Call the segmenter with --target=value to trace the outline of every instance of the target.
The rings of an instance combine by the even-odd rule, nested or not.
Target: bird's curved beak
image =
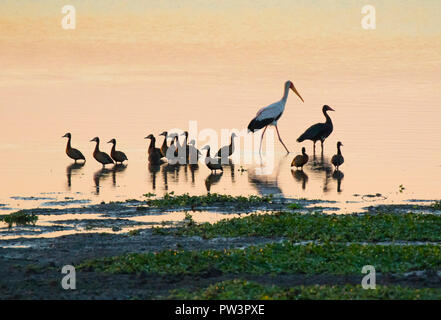
[[[112,143],[112,140],[111,140],[106,143]]]
[[[302,100],[300,101],[304,102],[304,100],[299,93],[292,83],[291,82],[290,89]]]
[[[64,137],[68,137],[65,135],[63,135],[62,138]]]
[[[332,108],[330,106],[328,110],[331,111],[336,111]]]
[[[90,142],[94,142],[95,140],[96,139],[91,139]]]

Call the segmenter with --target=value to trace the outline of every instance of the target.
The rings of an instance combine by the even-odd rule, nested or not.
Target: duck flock
[[[178,134],[165,131],[159,135],[165,137],[160,148],[156,148],[156,139],[152,133],[144,138],[149,139],[150,143],[148,149],[148,160],[151,165],[161,165],[162,163],[178,161],[182,164],[196,164],[202,153],[195,146],[194,140],[188,143],[188,131],[183,132],[184,140],[180,143]],[[288,95],[290,89],[303,101],[303,99],[296,89],[291,81],[286,81],[284,87],[284,93],[282,99],[259,110],[248,126],[248,132],[255,132],[263,128],[259,151],[261,150],[263,137],[268,126],[275,126],[279,140],[289,154],[289,152],[280,135],[277,124],[284,111]],[[325,123],[318,123],[311,126],[302,134],[296,140],[300,143],[306,140],[313,141],[313,149],[315,155],[315,145],[317,141],[321,141],[321,149],[323,154],[323,144],[333,131],[333,123],[327,111],[335,111],[330,107],[324,104],[322,111],[326,119]],[[212,156],[209,144],[200,150],[206,150],[205,164],[212,172],[223,171],[222,164],[226,163],[225,159],[228,159],[234,152],[234,138],[237,137],[234,133],[231,136],[230,144],[222,147]],[[128,159],[124,152],[116,150],[116,139],[112,139],[107,142],[112,144],[110,155],[100,150],[100,140],[98,136],[89,141],[96,143],[93,155],[94,159],[103,165],[103,167],[107,164],[122,163]],[[72,147],[71,142],[72,137],[71,133],[66,133],[63,137],[68,138],[66,149],[66,154],[76,162],[81,160],[86,161],[85,157],[79,150]],[[308,162],[309,158],[306,152],[306,148],[302,146],[302,153],[295,156],[291,163],[291,167],[303,170],[303,166]],[[334,166],[337,172],[340,166],[345,162],[341,150],[343,144],[339,141],[337,144],[337,153],[332,157],[331,162]],[[171,143],[167,143],[171,137]]]

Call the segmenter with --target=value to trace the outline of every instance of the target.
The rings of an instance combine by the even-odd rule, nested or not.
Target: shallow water
[[[441,27],[438,2],[396,1],[376,5],[380,18],[376,30],[366,31],[360,27],[362,1],[343,2],[335,7],[325,0],[317,3],[282,1],[272,7],[253,1],[205,5],[167,3],[105,7],[104,2],[75,4],[87,15],[73,32],[67,33],[47,15],[58,14],[59,8],[47,1],[31,2],[18,11],[14,1],[1,3],[0,64],[1,115],[0,138],[0,211],[5,213],[24,208],[44,207],[48,208],[67,207],[134,198],[141,199],[144,193],[152,192],[159,196],[166,192],[204,194],[208,191],[235,195],[274,194],[287,197],[332,200],[341,212],[358,211],[370,204],[403,203],[410,199],[431,200],[440,198],[441,176],[441,133],[439,129],[441,80]],[[292,153],[285,158],[283,148],[275,138],[275,167],[270,175],[257,175],[255,169],[261,165],[257,159],[250,165],[239,161],[233,166],[226,166],[222,176],[212,176],[203,163],[195,170],[187,166],[148,168],[145,135],[175,128],[187,130],[190,120],[197,121],[198,131],[208,128],[220,133],[222,129],[244,129],[258,109],[281,98],[283,82],[288,79],[292,80],[304,99],[304,104],[293,94],[289,96],[285,112],[279,123],[280,133]],[[334,131],[325,144],[323,159],[318,146],[316,160],[312,159],[312,143],[297,144],[296,138],[310,125],[323,120],[320,108],[324,103],[333,107]],[[117,147],[128,155],[128,165],[104,170],[92,157],[94,143],[88,141],[97,135],[102,139],[101,150],[110,151],[107,141],[116,137]],[[82,151],[88,160],[84,166],[74,166],[64,153],[66,140],[60,137],[67,132],[73,133],[72,145]],[[289,164],[304,145],[311,158],[303,173],[291,170]],[[328,163],[336,149],[336,141],[342,141],[345,161],[338,175]],[[239,151],[241,158],[257,151],[246,149],[242,137]],[[200,138],[198,146],[221,143]]]

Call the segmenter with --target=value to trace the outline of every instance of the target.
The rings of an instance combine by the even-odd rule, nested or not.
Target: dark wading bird
[[[234,133],[232,133],[230,140],[230,144],[219,149],[215,156],[217,157],[221,157],[222,159],[222,163],[227,162],[228,164],[228,158],[233,154],[235,149],[234,142],[234,138],[238,136]]]
[[[149,139],[151,140],[150,144],[148,148],[148,160],[150,164],[155,165],[160,165],[163,161],[161,160],[162,156],[161,151],[160,149],[155,147],[156,138],[152,135],[154,134],[149,134],[149,135],[145,137],[145,139]]]
[[[308,162],[309,158],[307,154],[306,155],[306,150],[304,146],[302,149],[302,154],[300,155],[298,155],[292,160],[291,167],[301,168],[301,170],[303,170],[303,166]]]
[[[342,155],[340,147],[344,145],[339,141],[337,144],[337,154],[334,155],[331,159],[331,163],[335,166],[335,170],[339,171],[339,166],[341,166],[344,162],[344,158]]]
[[[106,153],[99,150],[99,146],[100,140],[98,137],[96,137],[89,141],[92,142],[96,142],[96,145],[93,153],[93,157],[100,163],[103,165],[103,169],[104,168],[106,164],[113,164],[114,162],[110,156]]]
[[[168,148],[167,141],[168,137],[168,133],[169,132],[165,131],[161,133],[160,136],[164,136],[164,139],[163,144],[162,144],[160,149],[162,157],[166,157]]]
[[[321,141],[322,153],[323,151],[323,144],[326,138],[332,133],[333,129],[333,125],[331,119],[327,113],[327,111],[336,111],[327,105],[323,105],[322,111],[326,119],[326,123],[318,123],[313,125],[306,130],[297,140],[297,142],[302,142],[305,140],[309,140],[313,141],[314,145],[314,155],[315,153],[315,143],[320,140]]]
[[[215,174],[217,170],[219,170],[223,172],[223,169],[220,163],[221,158],[211,158],[210,155],[210,146],[207,145],[200,150],[207,150],[206,158],[205,159],[205,163],[209,169],[213,172],[214,170]]]
[[[66,148],[66,153],[70,158],[75,160],[75,164],[77,161],[78,160],[84,160],[84,163],[86,160],[84,156],[80,151],[76,149],[71,147],[71,133],[67,133],[63,136],[62,136],[63,138],[67,136],[68,140]]]
[[[124,152],[115,150],[116,146],[116,139],[112,139],[107,143],[111,143],[113,144],[110,155],[111,155],[111,158],[118,164],[119,161],[122,164],[125,160],[129,160],[128,159]]]
[[[258,111],[256,117],[252,119],[248,126],[248,132],[254,132],[260,129],[264,128],[261,138],[259,152],[260,152],[262,144],[263,137],[266,130],[269,125],[274,125],[276,129],[278,136],[279,140],[289,154],[289,151],[283,142],[278,131],[277,122],[282,115],[285,108],[289,90],[290,89],[304,102],[303,98],[300,95],[296,89],[291,81],[286,81],[284,87],[284,92],[283,96],[281,100],[263,108]]]

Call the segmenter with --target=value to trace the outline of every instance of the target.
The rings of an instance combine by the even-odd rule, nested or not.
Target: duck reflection
[[[227,164],[222,164],[223,170],[224,168],[224,172],[226,172],[230,171],[231,181],[234,185],[235,181],[235,165],[231,159],[229,159]]]
[[[98,195],[99,195],[100,191],[100,183],[103,178],[104,180],[109,177],[109,176],[112,171],[112,169],[103,168],[94,173],[94,177],[95,189],[96,189],[95,194]]]
[[[148,165],[148,169],[150,173],[150,176],[152,184],[152,189],[155,190],[156,188],[156,176],[159,171],[160,171],[161,165],[157,164],[149,163]]]
[[[339,170],[335,170],[333,174],[332,173],[332,178],[335,180],[337,180],[337,192],[341,193],[339,192],[343,191],[341,189],[341,183],[344,177],[344,173],[343,172]]]
[[[117,173],[123,172],[127,167],[127,165],[121,164],[116,164],[112,169],[112,178],[113,186],[116,187],[116,179]]]
[[[81,163],[73,163],[66,167],[66,170],[67,184],[69,191],[71,187],[71,182],[72,172],[74,175],[78,173],[75,172],[78,171],[84,166],[85,162]]]
[[[314,153],[312,164],[311,162],[311,169],[316,172],[319,173],[324,173],[324,177],[323,192],[328,193],[326,192],[330,191],[329,187],[329,183],[332,173],[332,166],[330,163],[328,158],[323,156],[323,154],[322,153],[320,157],[316,157]]]
[[[179,175],[180,165],[178,164],[172,164],[166,163],[168,164],[163,165],[161,171],[163,179],[164,189],[168,191],[169,181],[169,175],[172,180],[172,181],[176,181],[179,179]]]
[[[211,186],[216,185],[220,180],[223,174],[222,170],[220,173],[215,173],[217,174],[211,173],[205,180],[205,185],[208,193],[210,193],[211,189]]]
[[[191,175],[191,185],[194,186],[195,184],[195,175],[196,173],[199,169],[199,165],[197,164],[190,164],[189,167]]]
[[[302,184],[302,189],[305,190],[308,179],[308,175],[302,170],[292,170],[291,173],[295,180]]]

